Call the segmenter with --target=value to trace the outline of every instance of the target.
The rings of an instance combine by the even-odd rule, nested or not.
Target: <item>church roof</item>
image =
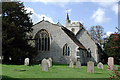
[[[73,33],[74,32],[72,32],[66,28],[65,27],[61,27],[62,30],[72,39],[75,44],[79,46],[80,49],[82,49],[86,50],[86,48],[78,41],[76,37]]]

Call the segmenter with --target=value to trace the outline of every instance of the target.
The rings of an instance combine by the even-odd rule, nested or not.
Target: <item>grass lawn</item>
[[[104,69],[103,70],[97,69],[96,65],[95,68],[95,73],[88,73],[87,70],[87,66],[82,66],[81,69],[75,68],[71,68],[67,65],[53,65],[53,67],[49,68],[49,72],[43,72],[41,66],[37,65],[30,66],[18,65],[9,65],[3,64],[2,67],[2,78],[108,78],[111,76],[108,74],[112,74],[110,73],[112,72],[107,70],[107,65],[104,65]],[[115,64],[115,70],[116,68],[117,64],[116,66]],[[25,69],[27,71],[24,71]],[[120,71],[118,71],[119,72],[120,74]],[[23,71],[21,71],[22,69]]]

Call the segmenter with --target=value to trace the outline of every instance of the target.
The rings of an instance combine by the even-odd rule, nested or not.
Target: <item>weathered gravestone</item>
[[[100,62],[97,64],[97,68],[100,69],[104,69],[103,66],[104,65]]]
[[[52,60],[53,59],[49,58],[50,63],[50,67],[52,67]]]
[[[108,70],[114,70],[114,58],[113,57],[109,57],[108,60]]]
[[[74,66],[74,62],[71,60],[70,59],[69,67],[73,68]]]
[[[29,63],[29,58],[25,58],[24,63],[24,65],[27,65],[28,67]]]
[[[81,68],[81,64],[80,61],[77,61],[76,64],[76,68]]]
[[[38,65],[41,66],[41,64]]]
[[[46,59],[43,59],[42,62],[42,71],[44,71],[48,72],[48,63]]]
[[[90,61],[88,62],[87,63],[87,72],[92,73],[94,73],[94,62]]]
[[[50,63],[49,59],[47,59],[48,67],[50,67]]]

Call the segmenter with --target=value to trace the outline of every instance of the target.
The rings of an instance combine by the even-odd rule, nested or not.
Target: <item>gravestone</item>
[[[74,66],[74,64],[72,60],[70,60],[69,67],[73,68]]]
[[[50,67],[52,67],[52,60],[53,59],[49,58],[50,63]]]
[[[80,61],[77,61],[76,64],[76,68],[81,68],[81,64]]]
[[[51,60],[47,59],[48,67],[50,67],[50,61]]]
[[[100,69],[104,69],[103,65],[100,61],[97,65],[97,68]]]
[[[2,60],[2,56],[0,56],[0,60]]]
[[[109,57],[108,60],[108,70],[114,70],[114,58],[113,57]]]
[[[41,66],[41,64],[38,65]]]
[[[92,73],[94,73],[94,62],[90,61],[88,62],[87,63],[87,72]]]
[[[48,63],[46,59],[43,59],[42,62],[42,71],[44,71],[48,72]]]
[[[27,65],[28,67],[29,63],[29,58],[25,58],[24,63],[24,65]]]

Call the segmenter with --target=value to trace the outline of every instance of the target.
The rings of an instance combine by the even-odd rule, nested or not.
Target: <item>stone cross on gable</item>
[[[43,21],[45,17],[43,15]]]

